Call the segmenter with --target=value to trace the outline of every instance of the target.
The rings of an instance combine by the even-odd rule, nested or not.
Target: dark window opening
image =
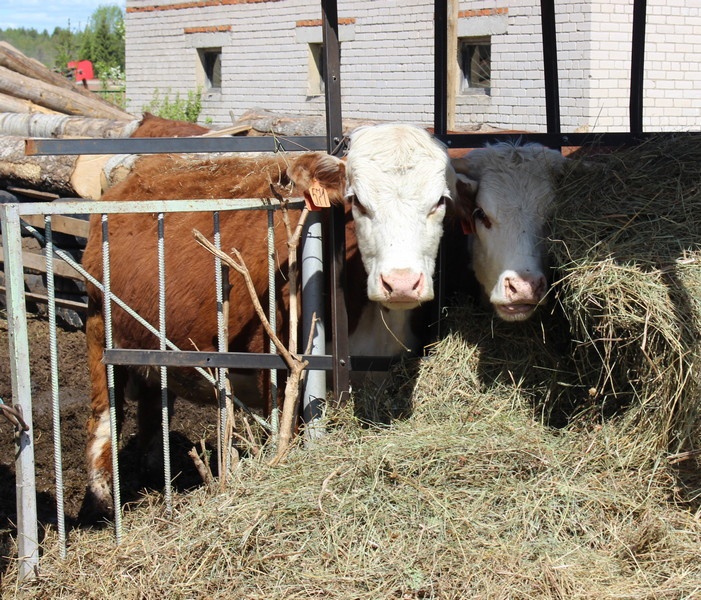
[[[199,51],[201,61],[205,77],[205,86],[208,90],[213,88],[217,89],[221,88],[221,48],[216,49],[203,49]]]
[[[491,46],[489,38],[466,38],[459,41],[459,63],[461,71],[462,80],[460,88],[463,93],[467,92],[471,89],[487,89],[491,87]]]

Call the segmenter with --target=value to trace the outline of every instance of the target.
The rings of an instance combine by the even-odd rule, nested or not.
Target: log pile
[[[100,176],[102,165],[110,157],[82,156],[61,156],[25,157],[25,139],[29,137],[128,137],[140,123],[135,117],[47,68],[39,62],[29,58],[5,42],[0,42],[0,202],[53,201],[62,197],[100,198]],[[81,276],[62,261],[56,261],[55,278],[58,317],[73,326],[81,326],[84,301],[84,288]],[[46,262],[42,245],[33,237],[23,234],[23,250],[24,278],[27,301],[40,311],[46,298]],[[54,243],[79,260],[87,233],[87,222],[79,219],[57,216],[53,219]],[[3,248],[0,244],[0,305],[4,304]],[[43,230],[43,217],[26,217],[27,224]]]
[[[5,42],[0,42],[0,189],[11,191],[15,188],[44,192],[66,197],[100,198],[100,170],[109,157],[79,156],[27,157],[24,151],[24,139],[30,137],[73,137],[77,138],[114,137],[129,137],[140,121],[132,115],[44,66],[39,62],[28,57]]]
[[[6,42],[0,42],[0,111],[5,112],[61,114],[108,119],[123,121],[133,120],[133,116],[94,94],[52,71],[36,60],[29,58]]]

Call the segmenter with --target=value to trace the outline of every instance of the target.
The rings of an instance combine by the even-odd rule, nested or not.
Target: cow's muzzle
[[[418,273],[410,269],[396,269],[379,275],[379,301],[389,309],[410,309],[432,298],[432,289],[428,289],[426,285],[426,279],[423,273]]]

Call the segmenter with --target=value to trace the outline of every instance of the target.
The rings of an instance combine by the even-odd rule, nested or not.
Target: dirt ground
[[[82,330],[68,327],[58,328],[60,430],[64,488],[64,504],[68,528],[84,524],[80,511],[87,481],[85,459],[86,423],[89,411],[89,381],[85,356],[85,336]],[[48,322],[44,317],[30,313],[28,321],[37,493],[39,519],[42,524],[55,523],[57,518],[53,436]],[[178,401],[171,422],[171,439],[172,471],[177,489],[186,489],[200,484],[201,480],[187,454],[188,450],[202,438],[216,444],[216,408],[191,405],[184,401]],[[12,529],[16,518],[14,448],[14,429],[10,422],[0,416],[0,535]],[[135,441],[135,407],[127,405],[120,452],[120,468],[122,475],[122,498],[124,502],[136,499],[149,481],[141,473],[140,458]],[[12,402],[8,331],[6,310],[0,307],[0,396],[7,405]]]

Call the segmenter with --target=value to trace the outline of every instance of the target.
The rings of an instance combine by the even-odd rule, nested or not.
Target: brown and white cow
[[[351,203],[352,218],[347,222],[347,274],[350,344],[352,354],[395,355],[405,346],[415,347],[418,338],[411,329],[411,310],[432,299],[434,267],[447,203],[456,198],[455,175],[444,148],[422,129],[404,125],[380,125],[360,129],[352,134],[346,162],[322,153],[305,154],[294,160],[284,156],[217,158],[194,164],[176,156],[153,156],[140,159],[128,178],[105,193],[103,200],[135,200],[181,198],[268,197],[271,183],[290,196],[295,181],[298,193],[305,192],[315,179],[328,191],[331,201]],[[193,228],[211,236],[213,219],[210,213],[179,213],[165,216],[166,321],[168,338],[181,349],[216,350],[217,342],[216,307],[212,257],[191,237]],[[111,274],[111,290],[152,324],[158,323],[156,215],[114,215],[109,218]],[[86,328],[92,391],[87,450],[90,502],[102,513],[110,513],[112,468],[106,368],[101,361],[105,340],[102,292],[88,284],[89,307]],[[262,211],[234,211],[221,214],[222,249],[238,248],[247,264],[261,299],[268,288],[266,234],[267,215]],[[157,428],[160,396],[155,370],[118,368],[115,374],[115,394],[119,406],[126,397],[139,402],[139,426],[149,434]],[[228,331],[230,351],[264,352],[264,334],[243,286],[233,273]],[[155,337],[118,307],[113,309],[113,345],[118,348],[158,348]],[[212,388],[186,370],[170,369],[168,377],[169,393],[200,401],[213,399]],[[100,218],[95,215],[83,259],[84,267],[98,279],[102,280],[102,239]],[[284,232],[275,235],[280,274],[286,271],[287,250]],[[236,392],[244,401],[251,400],[246,391],[235,384]],[[281,303],[285,303],[285,283],[280,275]]]
[[[471,233],[471,260],[475,276],[499,317],[507,321],[523,321],[531,317],[548,290],[546,250],[544,243],[546,218],[555,196],[554,186],[555,176],[561,170],[566,159],[557,151],[534,143],[522,145],[502,142],[473,150],[463,158],[452,159],[452,164],[458,174],[463,202],[459,207]]]

